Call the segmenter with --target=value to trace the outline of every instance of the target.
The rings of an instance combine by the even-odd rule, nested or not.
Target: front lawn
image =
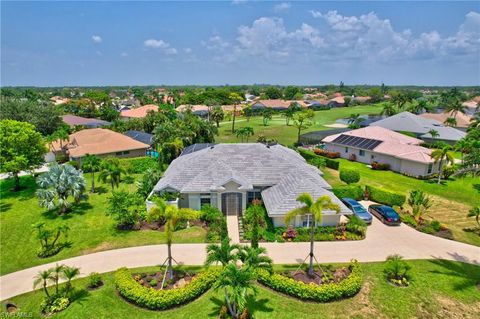
[[[247,126],[253,127],[255,135],[249,138],[249,142],[255,142],[260,135],[264,136],[268,139],[274,139],[284,145],[293,145],[297,140],[297,130],[293,125],[293,120],[288,127],[285,120],[280,114],[275,114],[269,122],[267,126],[263,125],[262,116],[257,116],[251,117],[249,121],[244,117],[237,117],[235,127],[237,129]],[[382,108],[377,104],[372,105],[366,105],[350,107],[333,108],[328,110],[315,111],[314,124],[306,130],[302,131],[302,134],[307,132],[332,129],[324,125],[334,124],[337,119],[344,118],[348,118],[352,113],[364,115],[371,114],[379,114]],[[241,141],[235,134],[231,132],[231,122],[224,122],[220,124],[219,135],[215,139],[217,143],[237,143]]]
[[[480,308],[480,294],[476,285],[480,280],[480,267],[464,263],[440,260],[425,260],[421,261],[408,261],[413,267],[414,278],[409,287],[403,288],[395,287],[386,281],[383,273],[384,263],[370,263],[362,264],[365,280],[362,290],[353,298],[327,303],[304,302],[278,293],[259,285],[259,293],[255,301],[249,300],[248,307],[253,313],[254,318],[273,318],[277,319],[302,318],[420,318],[430,318],[434,317],[451,318],[461,314],[463,318],[475,318]],[[52,318],[173,318],[217,318],[223,299],[222,293],[210,290],[198,299],[186,305],[168,311],[150,311],[135,306],[120,298],[116,292],[113,281],[113,273],[103,275],[104,286],[92,291],[84,291],[79,299],[62,312]],[[44,296],[42,290],[9,299],[19,306],[21,312],[31,313],[34,318],[41,318],[39,314],[39,304]],[[74,287],[83,288],[87,282],[85,278],[74,282]],[[158,267],[139,268],[138,271],[157,271]],[[292,266],[276,266],[277,269],[292,269]]]
[[[18,192],[9,191],[13,186],[13,180],[0,180],[0,239],[1,243],[0,256],[1,261],[0,274],[4,274],[41,264],[98,251],[133,246],[166,243],[164,232],[151,230],[133,231],[120,231],[115,228],[115,222],[112,217],[106,216],[107,199],[110,195],[111,189],[109,185],[96,182],[97,193],[89,195],[88,202],[83,202],[65,216],[58,216],[56,212],[48,212],[39,206],[35,193],[36,185],[33,176],[26,176],[21,178],[21,184],[25,188]],[[31,225],[42,220],[49,226],[65,223],[70,227],[68,239],[73,245],[69,248],[65,248],[56,255],[48,258],[38,258],[36,252],[40,245],[33,232]],[[197,226],[175,232],[174,241],[185,243],[204,242],[206,234],[204,229]],[[135,184],[120,183],[120,189],[132,191],[136,189]],[[90,174],[85,174],[88,185],[90,187]],[[137,179],[141,175],[134,175]]]
[[[471,177],[450,179],[438,185],[435,180],[421,180],[409,177],[390,171],[383,171],[373,170],[369,168],[364,164],[343,159],[336,159],[340,164],[340,169],[345,168],[352,169],[358,171],[361,177],[360,182],[361,185],[369,185],[382,187],[388,190],[401,193],[408,196],[409,191],[415,189],[421,190],[431,196],[433,205],[427,212],[427,216],[437,220],[446,225],[452,231],[454,239],[460,241],[475,245],[480,246],[480,236],[470,231],[466,231],[463,229],[474,229],[476,225],[474,218],[466,218],[468,211],[472,206],[480,205],[480,182],[478,178]],[[327,182],[333,186],[341,185],[345,185],[339,178],[339,172],[325,167],[322,171]]]

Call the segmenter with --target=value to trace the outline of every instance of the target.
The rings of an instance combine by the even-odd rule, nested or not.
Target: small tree
[[[207,266],[214,264],[220,264],[224,267],[231,262],[236,262],[239,257],[239,252],[241,248],[238,244],[230,244],[230,238],[227,237],[222,240],[220,245],[216,244],[209,244],[206,249],[207,251],[207,256],[205,264]]]
[[[20,179],[18,174],[22,171],[34,169],[43,163],[45,154],[47,150],[45,143],[40,133],[36,131],[34,126],[28,123],[11,120],[1,120],[0,125],[0,172],[12,173],[15,180],[14,192],[20,190]]]
[[[93,155],[87,154],[82,160],[82,169],[86,172],[90,172],[91,174],[91,188],[90,192],[93,193],[95,192],[95,187],[94,183],[95,177],[95,172],[100,170],[101,166],[100,167],[101,162],[99,158],[95,155]]]
[[[438,137],[439,136],[439,132],[438,131],[434,129],[431,129],[427,132],[431,135],[432,139],[434,139]]]
[[[360,178],[360,175],[358,171],[349,169],[341,169],[340,172],[339,176],[342,181],[348,184],[350,184],[359,182]]]
[[[422,219],[422,217],[427,210],[431,207],[430,199],[423,191],[419,190],[413,190],[411,191],[410,192],[409,197],[407,202],[412,209],[412,215],[417,223],[419,223]]]
[[[265,211],[260,201],[255,200],[246,210],[244,216],[244,220],[245,226],[247,226],[251,232],[251,244],[254,248],[258,247],[258,242],[263,232],[266,228],[265,215]]]
[[[468,212],[467,217],[474,217],[478,225],[479,230],[480,228],[480,206],[476,206],[469,210],[469,214]]]
[[[297,129],[297,143],[300,143],[300,137],[302,130],[304,130],[308,128],[313,125],[312,121],[315,115],[314,111],[312,110],[304,110],[302,111],[297,113],[294,117],[294,125]]]
[[[262,247],[244,246],[239,252],[239,259],[245,267],[250,268],[254,270],[259,269],[264,269],[271,273],[273,272],[273,266],[272,268],[273,260],[267,256],[267,252],[266,248]]]
[[[225,115],[224,111],[218,106],[217,106],[213,108],[213,109],[210,116],[211,120],[215,122],[217,127],[218,129],[219,127],[219,123],[224,119]]]
[[[273,111],[273,110],[267,107],[268,108],[264,108],[261,112],[262,118],[262,122],[264,126],[266,126],[268,125],[268,121],[272,119]]]
[[[48,270],[39,271],[35,277],[34,278],[34,285],[33,283],[34,288],[38,287],[41,284],[43,288],[47,298],[51,298],[47,288],[49,281],[53,280],[52,274],[52,270],[48,268]]]
[[[116,222],[119,229],[130,229],[139,221],[141,217],[145,212],[145,204],[143,198],[138,194],[125,191],[112,191],[112,196],[108,198],[108,204],[107,215],[113,216]]]
[[[44,222],[38,222],[32,225],[36,232],[36,237],[39,241],[41,245],[41,248],[38,253],[38,257],[48,257],[54,255],[60,251],[64,247],[64,243],[59,243],[59,240],[62,236],[66,238],[68,234],[69,227],[65,225],[58,226],[55,228],[47,228]]]
[[[387,280],[395,284],[404,286],[408,286],[411,278],[410,272],[411,266],[404,260],[402,256],[398,255],[392,255],[387,257],[385,265],[384,272],[387,278]]]
[[[71,281],[80,275],[80,268],[75,267],[71,266],[67,266],[63,265],[63,268],[61,273],[61,277],[65,279],[67,281],[65,287],[65,295],[68,297],[72,289],[72,285]]]
[[[70,206],[68,199],[69,195],[73,197],[76,203],[85,198],[84,192],[86,187],[86,182],[81,172],[70,165],[61,165],[55,164],[50,167],[48,172],[44,173],[37,178],[37,183],[39,187],[36,193],[39,200],[39,205],[48,209],[53,209],[58,206],[60,207],[59,214],[64,214],[69,210]]]
[[[253,127],[247,126],[237,130],[236,133],[237,138],[241,138],[242,143],[243,143],[245,139],[248,144],[248,138],[254,135],[254,132]]]
[[[105,183],[110,183],[113,192],[115,187],[119,186],[122,176],[122,175],[126,174],[125,168],[121,167],[119,159],[114,157],[109,157],[101,162],[101,170],[99,176],[99,180]]]
[[[160,178],[161,174],[159,170],[153,169],[148,169],[143,176],[141,180],[137,182],[137,193],[139,194],[145,199],[147,198]]]
[[[445,164],[452,163],[454,162],[454,158],[452,153],[451,152],[451,147],[449,146],[444,146],[443,148],[432,151],[431,155],[430,155],[433,160],[434,158],[434,163],[440,162],[439,163],[439,164],[438,184],[440,184],[443,173],[443,168]]]
[[[282,114],[283,117],[285,117],[287,127],[288,126],[290,125],[290,121],[293,120],[295,114],[298,108],[296,103],[292,103]]]

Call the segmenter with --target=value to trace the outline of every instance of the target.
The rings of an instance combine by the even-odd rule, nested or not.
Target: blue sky
[[[480,85],[480,2],[379,2],[296,2],[258,2],[237,0],[209,2],[5,2],[1,2],[1,85],[31,85],[40,86],[197,84],[202,85],[263,83],[308,85],[344,82],[348,84],[380,84],[457,85]]]

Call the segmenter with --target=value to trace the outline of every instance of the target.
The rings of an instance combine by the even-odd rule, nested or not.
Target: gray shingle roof
[[[129,137],[148,145],[152,146],[154,143],[154,135],[140,131],[132,130],[130,130],[123,133],[123,134]]]
[[[273,186],[261,193],[270,214],[283,214],[298,206],[296,199],[300,193],[307,192],[316,197],[327,194],[336,202],[341,203],[329,190],[331,186],[321,177],[322,173],[315,167],[310,165],[295,151],[280,145],[267,146],[259,143],[243,143],[241,144],[219,144],[182,155],[173,161],[155,187],[154,191],[161,191],[167,188],[172,188],[183,193],[190,193],[219,191],[223,190],[223,185],[232,180],[241,185],[240,189],[248,190],[256,186]],[[342,212],[349,212],[347,208],[341,204]]]

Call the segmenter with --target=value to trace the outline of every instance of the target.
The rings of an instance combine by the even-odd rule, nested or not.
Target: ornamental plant
[[[408,286],[411,279],[411,266],[404,260],[402,256],[397,254],[393,255],[387,256],[384,272],[388,281],[398,286]]]
[[[348,184],[351,184],[359,182],[360,178],[360,175],[358,171],[349,169],[341,169],[340,172],[339,176],[342,181]]]

